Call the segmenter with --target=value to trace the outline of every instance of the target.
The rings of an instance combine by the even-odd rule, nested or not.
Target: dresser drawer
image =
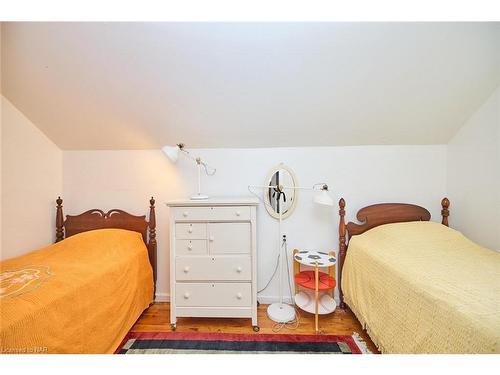
[[[207,239],[207,224],[203,223],[175,223],[175,234],[177,239]]]
[[[176,283],[176,294],[175,301],[177,306],[192,307],[237,307],[252,306],[251,283]]]
[[[210,254],[250,254],[251,250],[251,226],[249,222],[240,222],[236,223],[208,223],[209,241],[209,246]]]
[[[180,207],[172,208],[173,212],[174,221],[249,221],[251,218],[251,209],[247,206],[229,206],[225,207]]]
[[[208,254],[207,244],[207,240],[176,240],[175,248],[176,254],[181,255],[204,255]]]
[[[212,211],[212,220],[225,221],[250,221],[251,217],[250,211],[250,207],[246,206],[230,206],[226,207],[214,207]]]
[[[175,221],[207,221],[210,216],[212,211],[211,207],[175,207],[177,208],[172,208]]]
[[[233,281],[244,281],[251,280],[251,256],[203,256],[183,257],[181,256],[176,258],[176,269],[175,273],[177,281],[222,281],[226,280]]]

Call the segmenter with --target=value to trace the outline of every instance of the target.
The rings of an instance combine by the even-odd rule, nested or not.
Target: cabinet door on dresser
[[[250,197],[241,200],[221,199],[210,199],[198,202],[190,201],[177,201],[168,203],[170,211],[170,317],[172,328],[175,329],[177,317],[228,317],[251,318],[254,330],[258,331],[257,319],[256,222],[256,207],[259,201]]]
[[[251,250],[251,224],[248,222],[239,222],[235,223],[209,223],[208,227],[209,237],[209,252],[212,254],[250,254]]]

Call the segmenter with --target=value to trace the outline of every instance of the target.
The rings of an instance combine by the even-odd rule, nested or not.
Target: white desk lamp
[[[208,176],[212,176],[216,173],[216,169],[210,166],[206,162],[202,161],[200,157],[194,157],[185,149],[185,145],[182,143],[180,143],[175,146],[165,146],[161,149],[164,154],[174,163],[176,163],[178,159],[180,151],[186,156],[197,163],[198,171],[198,193],[195,195],[190,197],[191,200],[205,200],[209,198],[207,195],[201,194],[201,169],[203,165],[205,172]]]
[[[293,321],[296,315],[295,310],[292,306],[283,302],[283,259],[282,248],[281,244],[282,236],[281,226],[282,222],[282,211],[280,208],[279,213],[279,238],[278,242],[279,260],[279,284],[280,298],[279,302],[269,305],[267,311],[268,317],[272,320],[278,323],[285,323]],[[329,195],[328,185],[324,183],[319,183],[309,187],[288,186],[278,185],[272,185],[264,186],[250,185],[248,189],[253,188],[275,189],[278,193],[278,199],[281,199],[281,194],[285,190],[316,190],[317,192],[313,198],[313,201],[318,204],[330,206],[334,205],[333,198]]]

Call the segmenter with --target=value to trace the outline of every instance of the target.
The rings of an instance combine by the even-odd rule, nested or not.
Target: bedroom
[[[4,354],[51,353],[268,353],[498,354],[500,315],[499,265],[500,237],[500,24],[496,22],[384,22],[249,22],[1,22],[1,293],[0,346]]]

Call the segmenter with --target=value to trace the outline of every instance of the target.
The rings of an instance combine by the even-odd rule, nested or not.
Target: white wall
[[[77,214],[92,208],[100,208],[104,210],[120,208],[137,215],[149,214],[149,200],[152,195],[156,200],[158,255],[158,292],[163,293],[168,292],[168,250],[169,233],[168,226],[168,212],[164,202],[175,197],[183,196],[184,186],[175,167],[169,163],[160,151],[154,150],[143,150],[139,151],[65,151],[63,165],[64,181],[63,186],[64,214]]]
[[[487,247],[500,251],[500,91],[498,87],[491,96],[463,126],[448,144],[447,161],[447,189],[451,204],[453,223],[453,227],[457,228],[474,241]]]
[[[263,184],[269,169],[280,162],[284,162],[294,170],[301,185],[307,186],[317,182],[328,182],[336,202],[342,194],[347,201],[347,219],[353,219],[356,211],[363,206],[377,202],[392,201],[411,202],[430,208],[433,220],[440,221],[440,200],[445,195],[446,175],[446,146],[382,146],[250,149],[210,149],[192,150],[195,155],[200,155],[218,169],[214,177],[202,177],[205,193],[216,196],[235,196],[250,195],[246,187],[250,184]],[[65,213],[77,213],[90,208],[99,207],[107,209],[120,207],[138,214],[147,213],[148,199],[152,194],[157,198],[158,268],[158,291],[163,299],[168,295],[169,285],[168,209],[163,203],[168,200],[188,196],[195,191],[196,171],[195,164],[182,157],[175,167],[158,151],[65,151],[64,156],[64,170],[63,196],[65,200]],[[313,205],[311,192],[301,192],[296,210],[292,216],[284,222],[283,230],[288,237],[289,247],[328,249],[337,249],[338,236],[337,232],[338,220],[336,207],[330,210],[322,206]],[[259,287],[265,285],[273,270],[276,258],[277,222],[266,214],[265,208],[261,205],[258,210],[258,263]],[[278,294],[276,279],[262,295],[266,301]]]
[[[62,190],[62,151],[51,141],[32,123],[6,99],[2,95],[1,104],[1,118],[2,126],[1,149],[2,179],[1,183],[2,249],[0,259],[10,258],[48,244],[54,240],[55,234],[55,200]]]

